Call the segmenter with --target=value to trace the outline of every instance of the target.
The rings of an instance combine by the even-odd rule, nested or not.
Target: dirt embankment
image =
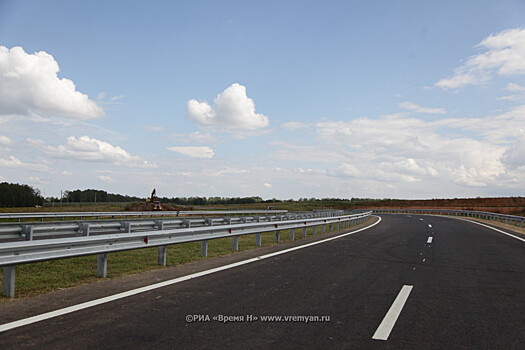
[[[153,211],[154,209],[154,204],[152,203],[135,203],[131,205],[125,210],[132,211]],[[190,210],[192,209],[177,206],[169,205],[162,204],[162,211],[177,211]]]
[[[460,210],[468,210],[483,211],[513,215],[525,215],[525,197],[500,197],[498,198],[485,198],[441,199],[419,200],[393,200],[373,202],[367,203],[360,208],[409,208],[413,209],[438,208]]]

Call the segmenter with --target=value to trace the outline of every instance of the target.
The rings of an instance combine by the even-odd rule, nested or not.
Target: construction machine
[[[147,203],[151,203],[153,208],[151,209],[157,211],[159,210],[162,210],[162,207],[160,202],[157,196],[156,195],[156,189],[154,188],[149,199],[148,197],[146,200]]]

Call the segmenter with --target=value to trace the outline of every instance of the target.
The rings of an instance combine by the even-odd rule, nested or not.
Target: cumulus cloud
[[[398,104],[399,107],[402,108],[410,110],[417,113],[436,114],[446,114],[446,110],[443,108],[433,108],[423,107],[411,102],[403,102]]]
[[[71,159],[85,161],[106,162],[121,166],[143,168],[154,168],[156,165],[145,160],[138,156],[134,156],[118,146],[114,146],[110,143],[86,136],[77,137],[69,136],[64,145],[55,146],[49,145],[45,142],[41,140],[28,139],[27,142],[32,146],[38,149],[46,154],[56,158]]]
[[[525,28],[515,28],[517,29],[506,30],[488,37],[476,46],[486,51],[485,52],[472,56],[461,66],[456,69],[452,77],[440,80],[435,85],[443,89],[456,89],[467,85],[483,83],[491,79],[494,74],[506,76],[521,74],[525,74]]]
[[[104,182],[111,183],[115,183],[116,181],[112,178],[110,176],[104,175],[98,175],[97,178],[102,181]]]
[[[76,86],[71,80],[64,78],[60,79],[57,75],[59,67],[53,56],[43,51],[28,55],[21,47],[14,47],[10,49],[0,45],[0,114],[29,115],[33,113],[49,116],[57,116],[85,120],[103,117],[105,114],[102,108],[84,94],[76,90]]]
[[[194,99],[187,101],[187,115],[189,119],[201,125],[216,125],[231,129],[253,130],[265,127],[269,125],[269,118],[265,115],[256,113],[254,101],[246,95],[246,87],[237,83],[236,82],[222,92],[218,94],[214,101],[215,105],[211,106],[206,102],[200,102]]]
[[[13,143],[11,139],[6,136],[2,135],[0,135],[0,145],[3,145],[8,146],[12,144]]]
[[[17,169],[23,169],[35,171],[40,171],[49,172],[50,170],[48,166],[44,164],[29,163],[21,161],[21,160],[14,156],[9,156],[6,158],[0,158],[0,166],[3,167]]]
[[[183,146],[179,147],[168,147],[167,149],[181,154],[192,158],[198,158],[202,159],[204,158],[208,159],[213,157],[215,153],[214,153],[213,149],[207,146]]]
[[[514,170],[525,164],[525,138],[521,130],[525,124],[525,106],[519,106],[502,114],[480,118],[446,118],[430,121],[410,116],[390,116],[376,119],[370,118],[360,118],[349,121],[323,121],[316,124],[320,145],[313,153],[306,151],[300,152],[302,161],[321,162],[325,159],[328,165],[327,175],[349,179],[371,179],[383,183],[392,182],[413,183],[423,181],[438,181],[442,184],[455,183],[472,187],[493,185],[498,186],[506,181],[519,175]],[[297,154],[297,149],[290,147],[288,154]],[[284,155],[285,151],[279,150],[275,154]],[[444,128],[453,133],[443,133]],[[334,154],[343,158],[338,160]]]
[[[525,167],[525,129],[521,129],[519,136],[513,145],[508,149],[507,149],[503,155],[502,160],[505,165],[513,169],[521,167]]]

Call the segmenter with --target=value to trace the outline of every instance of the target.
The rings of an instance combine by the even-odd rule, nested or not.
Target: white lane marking
[[[428,236],[427,243],[430,244],[431,244],[433,239],[433,238],[431,235],[429,238]]]
[[[354,234],[372,227],[378,224],[383,220],[378,216],[378,221],[372,225],[350,232],[318,241],[309,243],[284,250],[268,254],[226,265],[184,276],[170,280],[112,295],[49,312],[23,319],[0,325],[0,333],[9,330],[52,318],[106,303],[131,296],[185,281],[243,265],[262,260],[275,256],[316,245]]]
[[[429,226],[427,227],[432,228],[432,225],[430,224],[427,225]]]
[[[412,285],[404,285],[379,326],[371,339],[380,340],[387,340],[406,302],[413,287]]]
[[[469,222],[483,226],[496,231],[504,234],[508,236],[524,242],[525,242],[525,239],[520,237],[515,236],[506,232],[485,224],[470,220],[461,218],[454,218],[457,219]]]
[[[427,260],[425,258],[421,261],[425,262]]]
[[[419,220],[423,221],[424,219],[423,218],[419,218]]]

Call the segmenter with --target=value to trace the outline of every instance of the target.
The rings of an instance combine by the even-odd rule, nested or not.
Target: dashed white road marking
[[[430,224],[427,225],[429,226],[427,227],[432,228],[432,225]]]
[[[428,236],[427,243],[430,244],[431,244],[433,240],[433,238],[431,235],[429,238]]]
[[[406,302],[413,287],[412,285],[404,285],[379,326],[371,339],[380,340],[387,340],[402,310]]]
[[[421,261],[425,262],[427,260],[425,258]]]
[[[419,218],[420,222],[421,221],[425,220],[423,218]]]

